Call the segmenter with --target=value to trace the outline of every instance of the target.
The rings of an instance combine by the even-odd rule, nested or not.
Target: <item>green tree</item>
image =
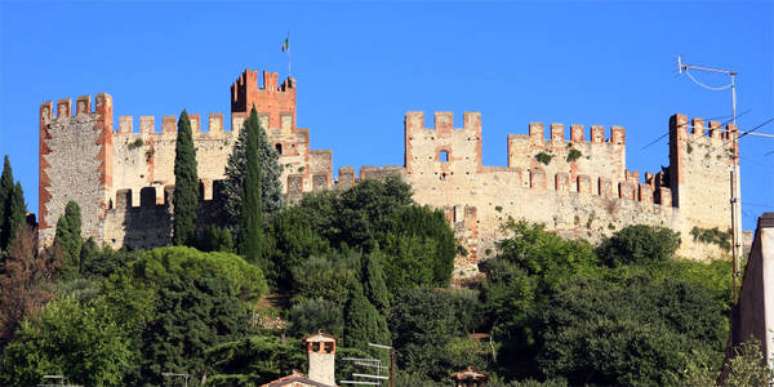
[[[4,158],[4,164],[2,173],[0,176],[0,251],[7,251],[13,239],[20,227],[26,223],[26,212],[27,210],[22,187],[20,183],[14,181],[13,174],[9,158],[6,154]]]
[[[663,262],[671,259],[680,244],[680,235],[668,228],[656,226],[638,225],[632,225],[624,228],[615,233],[612,237],[603,241],[598,248],[598,254],[605,264],[612,267],[624,264],[641,264],[655,262]]]
[[[251,336],[215,345],[206,352],[208,362],[212,368],[213,376],[208,379],[208,385],[219,386],[258,386],[289,374],[295,369],[302,369],[306,362],[305,354],[300,348],[299,342],[295,340],[290,341],[271,336]]]
[[[66,276],[70,277],[80,271],[81,252],[83,244],[83,240],[81,234],[81,214],[79,205],[73,201],[69,201],[66,206],[64,214],[59,219],[57,223],[54,243],[54,247],[57,254],[62,260],[62,265],[61,269]]]
[[[179,247],[167,247],[141,252],[136,262],[132,264],[131,272],[138,285],[153,291],[153,316],[142,331],[143,359],[141,363],[141,377],[145,382],[161,384],[162,372],[186,372],[201,376],[208,368],[205,353],[207,349],[217,344],[237,339],[246,333],[249,325],[250,312],[259,298],[266,292],[267,287],[260,269],[248,263],[240,257],[229,253],[204,253],[191,248]]]
[[[363,293],[362,286],[354,286],[351,290],[350,297],[345,308],[346,323],[344,332],[346,346],[363,350],[369,350],[368,343],[373,342],[386,345],[390,344],[390,334],[386,319],[368,300]]]
[[[173,244],[178,245],[192,245],[195,241],[199,200],[199,182],[197,174],[197,167],[196,152],[194,147],[191,126],[187,112],[183,110],[178,121],[174,168],[175,184],[173,199],[174,215]]]
[[[270,240],[269,246],[268,259],[271,263],[271,271],[267,273],[268,280],[276,287],[284,291],[292,292],[297,283],[302,283],[305,279],[293,277],[295,272],[304,277],[307,273],[294,271],[293,269],[299,267],[312,256],[327,256],[332,250],[328,241],[322,237],[315,227],[314,222],[319,219],[314,212],[303,206],[289,206],[282,209],[273,217],[267,234]]]
[[[320,298],[314,299],[303,299],[293,305],[289,312],[288,317],[289,323],[288,334],[292,337],[302,338],[308,335],[316,333],[321,330],[339,338],[343,338],[344,324],[342,307],[334,302]]]
[[[16,337],[4,350],[0,378],[3,385],[35,385],[42,382],[43,374],[62,374],[72,382],[88,385],[113,386],[123,386],[126,372],[133,367],[138,357],[131,349],[130,341],[119,324],[112,320],[105,305],[99,303],[82,305],[72,297],[66,297],[52,302],[46,307],[41,315],[23,323]]]
[[[199,250],[210,252],[208,251],[234,252],[234,246],[233,235],[229,229],[213,225],[210,225],[203,228],[196,246]]]
[[[558,288],[547,304],[541,307],[543,311],[540,329],[542,345],[537,358],[543,375],[566,377],[571,384],[586,383],[609,385],[662,385],[669,382],[669,373],[685,368],[685,359],[680,354],[697,350],[712,353],[714,363],[719,366],[723,356],[724,343],[728,333],[727,305],[717,300],[708,288],[675,278],[653,280],[649,273],[642,271],[634,275],[617,271],[601,278],[579,276],[569,280]]]
[[[295,300],[321,298],[334,302],[343,307],[349,298],[350,289],[354,286],[360,286],[359,270],[360,266],[360,255],[351,251],[335,252],[325,257],[311,257],[293,269]]]
[[[468,290],[415,288],[401,293],[393,302],[389,324],[393,340],[393,345],[399,354],[398,361],[399,368],[407,373],[421,375],[426,380],[447,381],[450,364],[446,349],[459,346],[458,338],[466,338],[480,324],[480,318],[477,298],[475,292]]]
[[[368,299],[378,310],[384,314],[388,312],[390,304],[390,294],[385,281],[385,275],[382,262],[386,258],[378,249],[373,252],[365,256],[363,260],[363,267],[361,277],[365,293]]]
[[[234,231],[238,231],[240,215],[242,211],[244,186],[246,175],[248,130],[241,130],[227,163],[225,171],[226,178],[223,188],[224,199],[223,204],[226,218],[233,221],[227,223]],[[260,188],[262,209],[265,215],[273,214],[280,209],[282,202],[282,187],[280,181],[282,168],[278,161],[279,156],[273,145],[269,141],[265,132],[269,128],[262,128],[257,132],[256,147],[258,162],[261,172]]]
[[[7,225],[9,221],[9,216],[10,212],[8,208],[10,204],[9,199],[13,193],[14,187],[13,173],[8,155],[4,155],[4,160],[2,173],[0,176],[0,251],[4,251],[7,250],[8,246]]]
[[[246,131],[245,156],[245,172],[242,188],[242,203],[240,211],[239,242],[239,253],[251,262],[259,262],[262,258],[265,243],[263,233],[263,210],[261,188],[261,167],[258,153],[259,139],[261,131],[256,110],[253,108],[248,119],[245,123],[243,130]]]

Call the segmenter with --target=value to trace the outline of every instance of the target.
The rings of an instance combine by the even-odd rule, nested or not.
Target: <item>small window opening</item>
[[[449,153],[447,150],[443,150],[439,152],[439,160],[442,162],[447,163],[449,160]]]
[[[331,342],[326,342],[324,345],[324,351],[327,353],[332,353],[333,351],[333,343]]]
[[[275,149],[279,155],[282,155],[282,145],[281,143],[277,143],[276,145],[275,143]]]

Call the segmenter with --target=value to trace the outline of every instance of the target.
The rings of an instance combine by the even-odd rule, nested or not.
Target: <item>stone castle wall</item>
[[[452,112],[435,112],[433,128],[427,128],[423,112],[407,112],[404,122],[405,158],[403,166],[363,167],[358,174],[352,167],[341,167],[337,182],[333,177],[332,152],[310,149],[310,130],[296,127],[296,82],[290,77],[279,85],[277,73],[263,72],[261,85],[256,71],[245,70],[231,87],[231,130],[225,130],[222,113],[209,113],[206,129],[197,113],[190,114],[202,188],[202,216],[213,211],[218,181],[224,178],[224,168],[245,118],[254,105],[283,168],[281,181],[287,201],[297,200],[303,193],[334,188],[347,189],[362,180],[400,174],[413,188],[416,202],[442,209],[469,254],[456,260],[457,276],[474,271],[479,260],[494,256],[503,221],[511,219],[543,223],[564,236],[598,241],[629,224],[663,225],[681,233],[683,241],[679,253],[692,258],[719,257],[728,253],[724,248],[693,239],[692,230],[716,228],[723,233],[730,229],[730,172],[737,155],[735,127],[719,128],[719,124],[675,115],[670,119],[670,166],[657,173],[646,173],[642,181],[639,172],[626,169],[625,129],[616,125],[608,130],[594,124],[588,132],[579,124],[570,125],[568,134],[563,124],[529,123],[527,135],[508,135],[508,165],[500,168],[482,164],[482,118],[480,113],[464,113],[462,128],[454,128]],[[58,117],[51,117],[52,103],[41,106],[41,233],[49,236],[68,199],[78,201],[84,213],[84,233],[117,247],[148,247],[168,243],[171,230],[171,191],[174,184],[173,170],[177,122],[175,116],[162,117],[160,132],[153,116],[141,116],[137,133],[132,117],[120,116],[117,131],[113,131],[112,99],[104,93],[97,97],[97,108],[92,113],[88,97],[80,97],[77,115],[70,117],[69,100],[60,100]]]

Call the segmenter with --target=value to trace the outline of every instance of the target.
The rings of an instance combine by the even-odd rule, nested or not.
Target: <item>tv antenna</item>
[[[730,90],[731,94],[731,121],[738,136],[738,130],[736,124],[737,113],[736,112],[736,80],[737,72],[733,70],[722,68],[699,65],[688,64],[684,62],[681,56],[677,56],[677,60],[678,70],[679,74],[685,74],[692,82],[705,89],[711,91],[721,91]],[[730,201],[731,207],[732,237],[732,241],[731,245],[732,249],[733,267],[732,272],[732,297],[735,297],[736,282],[739,275],[739,263],[741,259],[741,210],[740,206],[741,200],[739,159],[739,137],[734,137],[729,136],[730,141],[736,141],[736,150],[733,154],[733,165],[730,172],[731,174],[731,197]],[[727,75],[730,79],[729,84],[718,86],[711,86],[700,81],[691,74],[691,71],[722,74]]]

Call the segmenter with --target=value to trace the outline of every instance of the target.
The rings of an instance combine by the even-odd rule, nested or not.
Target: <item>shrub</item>
[[[627,264],[643,264],[655,262],[661,262],[671,259],[680,243],[679,233],[674,232],[665,227],[641,225],[634,225],[625,227],[606,240],[601,243],[597,250],[599,256],[603,263],[611,267]]]

